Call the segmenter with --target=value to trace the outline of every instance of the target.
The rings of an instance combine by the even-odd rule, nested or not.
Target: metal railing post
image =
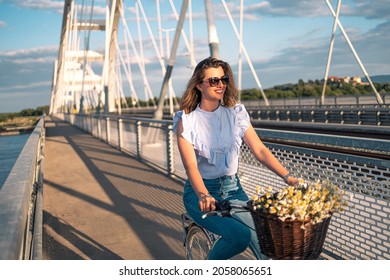
[[[167,168],[168,176],[172,176],[174,173],[174,163],[173,144],[173,124],[172,126],[171,124],[166,127],[166,146],[167,164]]]
[[[382,113],[378,110],[376,114],[376,125],[379,126],[381,125],[380,118],[380,114]]]
[[[122,150],[123,144],[122,127],[123,129],[123,120],[119,118],[118,121],[118,141],[119,149]]]
[[[142,123],[141,121],[137,121],[136,124],[136,142],[137,148],[136,146],[137,154],[138,158],[141,158],[142,148],[142,135],[141,127]]]
[[[361,116],[362,112],[359,110],[358,112],[357,110],[356,117],[356,123],[359,125],[363,124],[362,123]]]
[[[101,133],[101,118],[102,117],[98,116],[97,121],[98,128],[96,129],[98,130],[97,133],[98,138],[100,139],[102,138]]]
[[[108,117],[106,117],[106,140],[109,145],[110,142],[110,118]]]

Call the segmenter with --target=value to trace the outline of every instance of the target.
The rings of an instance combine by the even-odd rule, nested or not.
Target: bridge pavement
[[[121,152],[77,128],[58,120],[48,118],[46,124],[44,199],[43,250],[43,259],[66,260],[93,259],[114,260],[118,259],[139,260],[185,259],[182,243],[180,216],[183,210],[181,197],[182,193],[182,185],[132,157]]]

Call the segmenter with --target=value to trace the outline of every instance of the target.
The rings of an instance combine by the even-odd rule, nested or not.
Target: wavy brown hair
[[[238,90],[236,85],[231,67],[228,63],[217,59],[213,57],[209,57],[199,62],[197,66],[196,66],[191,78],[190,79],[187,84],[186,89],[181,99],[180,106],[183,111],[187,114],[195,110],[197,106],[201,100],[201,93],[197,86],[198,84],[202,83],[205,76],[204,73],[206,69],[222,67],[224,74],[229,76],[229,81],[226,87],[224,94],[223,99],[221,103],[224,107],[233,107],[237,103],[238,97]]]

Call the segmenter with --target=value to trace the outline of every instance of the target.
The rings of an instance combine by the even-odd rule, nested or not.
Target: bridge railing
[[[375,94],[370,94],[358,95],[354,94],[352,95],[330,96],[326,96],[324,101],[325,106],[370,106],[378,105]],[[297,106],[301,107],[306,106],[314,106],[318,107],[321,103],[321,96],[305,96],[307,97],[285,98],[269,98],[268,100],[271,107]],[[243,101],[244,104],[248,106],[266,107],[265,101],[263,99],[257,100]],[[383,103],[389,105],[390,93],[380,93]]]
[[[390,259],[390,187],[389,183],[390,173],[390,141],[386,140],[370,139],[282,131],[266,129],[256,130],[266,145],[273,153],[291,172],[308,180],[327,179],[343,188],[347,193],[354,195],[348,210],[342,213],[335,213],[332,219],[324,246],[322,257],[326,259]],[[186,179],[185,171],[182,166],[179,153],[177,149],[175,136],[172,130],[172,121],[160,121],[149,119],[133,118],[117,116],[87,115],[60,115],[63,119],[81,128],[109,144],[154,166],[170,176],[182,181]],[[242,147],[239,173],[243,186],[250,195],[254,194],[255,186],[259,185],[263,187],[271,186],[275,191],[286,186],[281,179],[256,161],[246,145]]]
[[[43,195],[42,191],[43,183],[44,157],[45,131],[44,125],[45,120],[43,115],[28,139],[3,186],[0,190],[0,259],[7,260],[30,259],[42,259],[42,227]]]
[[[384,126],[390,126],[390,109],[388,106],[370,107],[334,107],[330,106],[320,107],[302,107],[290,106],[277,108],[246,106],[247,109],[252,121],[260,121],[264,120],[269,121],[290,121],[312,123],[350,124],[359,125]]]
[[[304,105],[298,106],[294,105],[276,106],[261,106],[254,104],[259,102],[242,101],[243,102],[253,122],[272,121],[306,123],[324,123],[338,125],[356,125],[378,127],[390,127],[390,105],[379,105],[375,104],[363,105],[342,105],[344,106],[336,105],[317,106],[315,105]],[[153,117],[155,108],[131,108],[122,110],[125,114],[129,116],[149,118]],[[169,108],[164,108],[164,119],[171,118],[171,114]]]

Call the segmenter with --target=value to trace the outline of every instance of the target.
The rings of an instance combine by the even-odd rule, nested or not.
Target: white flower
[[[330,216],[331,213],[343,211],[347,205],[347,203],[345,191],[328,181],[306,182],[300,177],[298,186],[290,186],[283,189],[275,195],[271,194],[271,188],[269,187],[264,192],[252,197],[253,199],[254,209],[266,213],[276,214],[282,221],[287,219],[303,221],[310,218],[312,223],[317,223]],[[349,199],[353,199],[351,195]],[[256,187],[256,189],[261,189]]]

